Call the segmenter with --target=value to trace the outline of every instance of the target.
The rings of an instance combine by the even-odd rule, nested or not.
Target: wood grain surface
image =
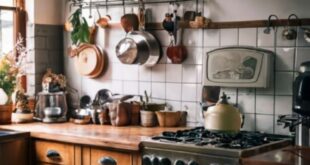
[[[27,123],[23,124],[0,125],[0,128],[4,129],[8,129],[20,131],[25,131],[30,132],[31,137],[35,138],[76,144],[95,146],[99,147],[103,147],[126,150],[133,151],[139,151],[139,145],[142,140],[159,134],[164,131],[175,131],[179,129],[185,129],[180,127],[170,128],[155,127],[151,128],[138,126],[134,126],[118,127],[107,125],[78,125],[71,123],[50,124],[38,123]]]

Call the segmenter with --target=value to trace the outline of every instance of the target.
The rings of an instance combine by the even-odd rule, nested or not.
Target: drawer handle
[[[46,156],[51,159],[60,159],[60,154],[55,150],[48,150]]]
[[[101,165],[117,165],[117,163],[113,158],[109,157],[103,157],[99,159],[98,164]]]

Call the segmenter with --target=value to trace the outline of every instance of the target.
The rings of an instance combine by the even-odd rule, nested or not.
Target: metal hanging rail
[[[71,2],[73,6],[79,6],[83,8],[88,8],[97,6],[98,7],[104,7],[109,6],[107,7],[114,6],[119,6],[130,5],[132,6],[139,5],[139,3],[138,1],[128,0],[108,0],[107,2],[105,1],[99,0],[101,1],[86,2],[83,0],[69,0],[69,2]],[[155,4],[172,3],[179,3],[193,1],[204,1],[202,0],[147,0],[149,1],[144,1],[144,4]]]

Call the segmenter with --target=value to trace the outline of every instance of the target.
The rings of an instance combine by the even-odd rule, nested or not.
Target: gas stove
[[[247,157],[286,146],[292,143],[292,137],[288,136],[269,134],[257,132],[252,132],[242,131],[236,134],[231,133],[211,132],[206,130],[202,127],[198,127],[193,129],[181,130],[174,132],[164,132],[160,135],[147,139],[142,142],[143,150],[143,165],[194,165],[223,164],[231,165],[232,164],[239,164],[240,158]]]

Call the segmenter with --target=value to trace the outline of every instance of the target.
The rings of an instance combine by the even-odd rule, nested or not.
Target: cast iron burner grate
[[[278,135],[256,132],[240,131],[239,133],[233,134],[230,133],[212,132],[204,129],[204,127],[196,127],[196,128],[184,130],[180,130],[175,132],[163,132],[161,136],[156,136],[152,138],[153,140],[166,141],[178,143],[185,143],[194,144],[198,146],[212,145],[213,146],[222,148],[239,149],[245,149],[269,143],[275,141],[286,139],[291,139],[291,137],[283,135]]]

